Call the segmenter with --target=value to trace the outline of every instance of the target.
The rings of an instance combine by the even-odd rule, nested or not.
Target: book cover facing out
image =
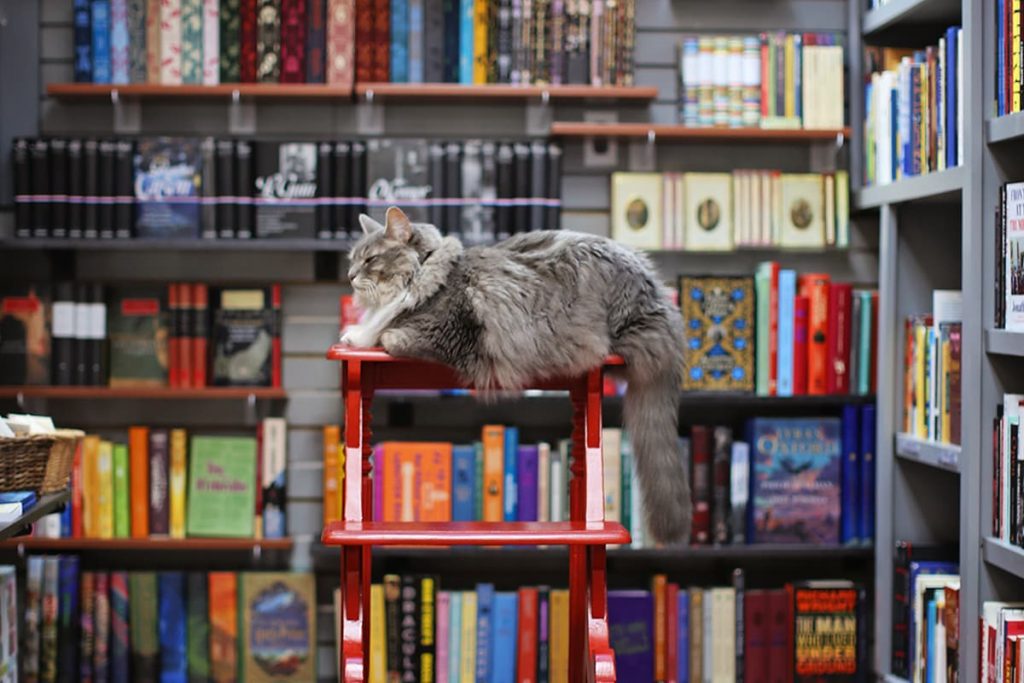
[[[40,284],[22,285],[7,284],[0,292],[0,385],[50,384],[51,368],[51,335],[50,331],[51,309],[49,287]]]
[[[135,157],[134,192],[137,205],[136,224],[136,236],[140,238],[199,238],[202,165],[202,159],[199,140],[188,138],[145,138],[138,141]]]
[[[654,657],[654,635],[652,630],[654,615],[653,599],[650,592],[639,590],[619,590],[608,592],[608,609],[610,642],[616,656],[616,672],[623,683],[653,681],[654,677],[653,665]]]
[[[255,572],[242,574],[240,588],[242,667],[242,674],[238,679],[254,683],[277,683],[285,681],[311,681],[316,679],[316,645],[315,582],[312,574],[268,572]]]
[[[751,543],[788,543],[835,544],[839,542],[841,445],[840,438],[841,425],[839,418],[756,418],[749,423],[749,442],[753,450],[749,536]]]
[[[156,286],[140,286],[114,289],[108,309],[108,329],[110,349],[110,386],[165,386],[167,382],[168,354],[167,346],[168,336],[167,319],[163,301],[164,289]]]
[[[749,392],[754,391],[754,312],[753,277],[683,277],[680,281],[680,301],[685,327],[684,350],[685,356],[684,391],[726,391]]]
[[[368,214],[383,223],[387,207],[394,205],[400,206],[412,222],[428,222],[430,200],[436,196],[429,178],[428,144],[425,140],[376,139],[367,141],[367,184]]]
[[[835,582],[811,582],[793,585],[793,604],[794,682],[799,683],[808,683],[825,680],[852,680],[858,672],[857,614],[858,606],[858,589],[848,582],[839,581]]]
[[[316,238],[316,221],[317,199],[328,188],[317,188],[317,144],[310,142],[277,143],[262,142],[256,144],[256,172],[254,180],[253,195],[256,208],[256,236],[262,238]]]
[[[270,290],[266,288],[216,289],[212,294],[213,313],[212,330],[212,383],[216,386],[271,386],[273,338],[276,318],[272,307]]]
[[[255,438],[195,436],[191,441],[189,486],[187,498],[187,532],[188,536],[213,537],[249,537],[253,535],[255,499],[256,443]]]

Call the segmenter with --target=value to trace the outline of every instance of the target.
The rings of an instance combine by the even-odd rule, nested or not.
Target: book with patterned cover
[[[147,79],[147,73],[146,34],[147,30],[146,19],[146,0],[127,0],[128,59],[128,77],[130,83],[145,83]]]
[[[326,33],[328,0],[307,0],[306,72],[305,77],[307,83],[325,83],[327,42]]]
[[[424,59],[423,80],[428,83],[437,83],[444,82],[444,17],[442,0],[423,0],[424,24]]]
[[[110,683],[126,683],[132,679],[130,675],[130,657],[129,612],[128,573],[124,571],[110,572],[109,587],[110,630]]]
[[[372,80],[373,74],[373,59],[374,51],[372,46],[374,21],[373,16],[374,0],[353,0],[355,4],[355,80],[359,82],[367,82]],[[342,0],[329,0],[333,8]]]
[[[161,84],[161,0],[146,0],[145,19],[146,33],[145,40],[146,68],[146,82],[153,84]]]
[[[73,11],[74,59],[74,78],[76,82],[92,82],[92,40],[90,0],[74,0]]]
[[[327,28],[327,52],[326,79],[329,84],[350,88],[357,75],[356,70],[358,66],[355,50],[368,50],[368,47],[357,44],[355,38],[357,23],[356,9],[354,0],[328,0]]]
[[[280,83],[301,83],[305,81],[306,39],[306,27],[307,0],[281,0],[280,37]]]
[[[220,0],[219,6],[220,22],[220,50],[219,54],[220,66],[219,78],[221,83],[235,83],[241,80],[240,72],[241,58],[241,0]]]
[[[389,0],[373,0],[373,8],[371,13],[373,20],[372,42],[373,56],[371,80],[378,82],[390,82],[390,7]]]
[[[280,0],[258,0],[256,20],[256,33],[257,37],[256,50],[256,82],[265,83],[276,83],[280,81],[281,65],[281,13]]]
[[[683,389],[693,391],[754,391],[754,308],[753,277],[683,277],[680,281],[679,299],[685,326],[684,350],[685,358]]]
[[[182,43],[181,6],[182,0],[162,0],[160,4],[160,82],[165,85],[180,85],[182,81]]]
[[[181,0],[181,79],[183,84],[202,84],[203,53],[203,30],[202,25],[203,13],[202,0]]]
[[[129,82],[129,36],[127,0],[110,0],[110,44],[111,66],[111,82],[115,84],[125,84]]]
[[[241,18],[240,27],[240,81],[248,83],[256,82],[257,66],[257,4],[260,0],[241,0],[240,14]]]
[[[214,85],[220,83],[220,40],[221,36],[220,17],[220,6],[221,0],[202,0],[203,7],[202,12],[202,81],[204,85]]]
[[[392,82],[400,83],[409,82],[408,72],[409,62],[408,45],[409,23],[409,0],[390,0],[390,7],[391,11],[390,18],[390,76]]]
[[[110,7],[109,0],[92,0],[91,9],[92,44],[92,82],[97,83],[111,83],[110,23]]]

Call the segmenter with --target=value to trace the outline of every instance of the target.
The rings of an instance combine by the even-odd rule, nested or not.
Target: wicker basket
[[[62,490],[67,487],[76,448],[84,433],[77,430],[59,430],[54,434],[9,438],[0,438],[0,491],[34,491],[44,494]]]

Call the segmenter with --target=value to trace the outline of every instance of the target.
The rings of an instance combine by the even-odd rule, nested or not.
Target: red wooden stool
[[[531,388],[568,390],[573,404],[573,439],[570,490],[570,522],[473,522],[413,523],[372,521],[371,443],[370,406],[375,389],[444,389],[464,387],[452,369],[439,364],[393,357],[380,350],[358,350],[336,344],[327,353],[328,359],[341,361],[345,428],[345,468],[342,521],[326,525],[321,536],[323,544],[341,546],[342,643],[339,667],[344,683],[361,683],[368,678],[369,610],[371,551],[373,545],[430,546],[455,546],[564,545],[569,547],[570,579],[569,682],[615,682],[614,655],[609,642],[606,583],[606,545],[630,543],[629,533],[621,524],[604,521],[601,427],[602,367],[593,370],[581,377],[540,382]],[[623,359],[610,356],[605,366],[623,365]]]

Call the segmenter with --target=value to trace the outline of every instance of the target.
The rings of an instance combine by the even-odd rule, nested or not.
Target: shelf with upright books
[[[900,26],[914,26],[955,22],[960,18],[960,0],[889,0],[865,12],[862,22],[863,35],[867,36]]]
[[[183,389],[167,387],[114,387],[92,386],[0,386],[0,398],[31,398],[81,400],[110,399],[196,400],[282,400],[288,397],[285,390],[279,387],[210,387],[190,389]]]
[[[986,331],[985,340],[985,348],[988,353],[997,355],[1014,356],[1024,356],[1024,332],[1017,332],[1002,330],[991,329]]]
[[[897,433],[895,440],[895,454],[901,458],[959,474],[959,462],[961,450],[960,445],[941,443],[918,438],[904,433]]]
[[[655,124],[644,122],[615,123],[579,122],[553,122],[549,133],[552,137],[569,138],[607,137],[628,138],[646,138],[653,141],[662,140],[719,143],[797,143],[844,142],[850,137],[850,128],[834,129],[796,129],[697,127],[674,124]]]
[[[1024,578],[1024,549],[993,537],[986,537],[983,543],[983,556],[986,562],[1018,577]]]
[[[602,101],[612,103],[623,103],[632,102],[645,103],[654,100],[658,94],[657,86],[602,86],[580,85],[527,85],[487,84],[465,85],[454,83],[410,83],[364,82],[355,84],[354,92],[357,100],[364,99],[411,102],[438,101],[450,102],[551,100],[556,101]]]
[[[171,552],[254,552],[258,550],[267,551],[290,551],[294,544],[291,538],[260,539],[246,538],[180,538],[158,537],[134,538],[60,538],[26,537],[10,539],[5,543],[0,545],[0,549],[18,547],[31,552]]]
[[[857,209],[874,209],[886,204],[896,204],[912,202],[937,202],[958,200],[968,172],[962,166],[907,178],[886,184],[863,187],[854,194],[853,206]]]
[[[14,238],[0,241],[0,248],[9,249],[48,251],[68,250],[73,251],[263,251],[286,252],[324,252],[347,251],[351,244],[350,240],[334,239],[265,239],[219,238],[203,239],[197,238],[163,239],[134,238],[122,239],[74,239],[52,238]]]
[[[63,507],[70,499],[70,489],[58,492],[42,495],[36,503],[22,516],[0,528],[0,541],[11,538],[24,531],[32,524],[44,516],[57,511]]]
[[[271,99],[281,100],[328,99],[347,103],[351,101],[352,87],[323,84],[283,83],[229,83],[213,85],[169,85],[149,83],[119,84],[77,83],[48,83],[46,89],[48,97],[63,99],[95,99],[100,98],[114,100],[121,98],[156,99],[167,100],[224,99],[227,103],[236,98]]]
[[[1024,138],[1024,112],[1019,112],[993,118],[988,121],[988,141],[990,144],[1007,142]]]

